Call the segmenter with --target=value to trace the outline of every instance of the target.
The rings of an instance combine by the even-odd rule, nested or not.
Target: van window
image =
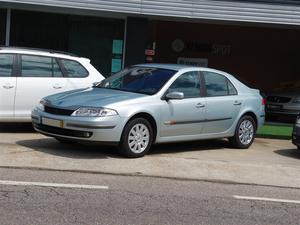
[[[63,59],[61,59],[61,63],[62,63],[67,73],[67,76],[70,77],[76,78],[87,77],[89,75],[87,70],[79,63],[75,61],[71,60]]]
[[[8,77],[12,76],[13,64],[13,54],[0,54],[0,77]]]
[[[22,77],[63,77],[63,75],[55,59],[51,57],[35,56],[27,55],[23,55],[21,56],[22,62],[22,67],[21,71],[22,73]]]

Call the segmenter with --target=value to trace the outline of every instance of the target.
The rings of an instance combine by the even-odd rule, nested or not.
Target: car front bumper
[[[268,103],[266,106],[266,113],[270,115],[270,114],[275,115],[295,116],[297,116],[299,114],[300,110],[300,108],[297,106],[289,104],[272,103]]]
[[[114,144],[120,142],[121,136],[126,120],[118,115],[119,116],[99,117],[79,117],[56,115],[47,113],[37,108],[35,108],[32,112],[31,116],[34,129],[40,133],[48,136],[69,139],[80,141],[98,142],[109,143]]]

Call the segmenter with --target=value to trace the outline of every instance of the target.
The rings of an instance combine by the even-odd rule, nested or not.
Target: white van
[[[31,112],[34,106],[36,106],[43,97],[60,92],[81,88],[91,87],[95,82],[99,82],[105,78],[90,64],[90,60],[86,58],[78,57],[74,55],[55,51],[25,48],[4,47],[0,47],[0,122],[31,122]]]

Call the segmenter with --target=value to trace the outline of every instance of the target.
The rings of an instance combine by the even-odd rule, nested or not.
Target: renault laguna
[[[62,142],[92,142],[118,145],[121,153],[127,157],[140,157],[145,155],[154,143],[163,143],[206,139],[227,138],[234,147],[244,149],[249,147],[254,140],[257,129],[264,123],[265,111],[265,101],[258,90],[250,88],[233,76],[227,73],[213,69],[180,65],[156,64],[143,64],[127,68],[113,75],[90,88],[81,89],[60,93],[43,98],[38,105],[32,112],[32,120],[35,130],[45,135],[53,137]]]

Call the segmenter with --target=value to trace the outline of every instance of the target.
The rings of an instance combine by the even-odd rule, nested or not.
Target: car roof
[[[156,68],[165,69],[179,71],[179,70],[193,68],[200,68],[198,67],[187,65],[175,64],[171,64],[155,63],[147,63],[145,64],[138,64],[133,66],[146,67]]]
[[[73,58],[82,58],[74,54],[62,51],[47,49],[36,48],[20,47],[14,47],[0,46],[0,50],[1,52],[10,53],[29,54],[39,55],[56,57]]]
[[[211,68],[206,67],[202,67],[189,65],[176,64],[172,64],[154,63],[148,63],[144,64],[138,64],[133,66],[146,67],[156,68],[172,70],[177,71],[183,70],[196,69],[206,71],[214,72],[222,74],[227,76],[231,76],[231,75],[223,71]]]

